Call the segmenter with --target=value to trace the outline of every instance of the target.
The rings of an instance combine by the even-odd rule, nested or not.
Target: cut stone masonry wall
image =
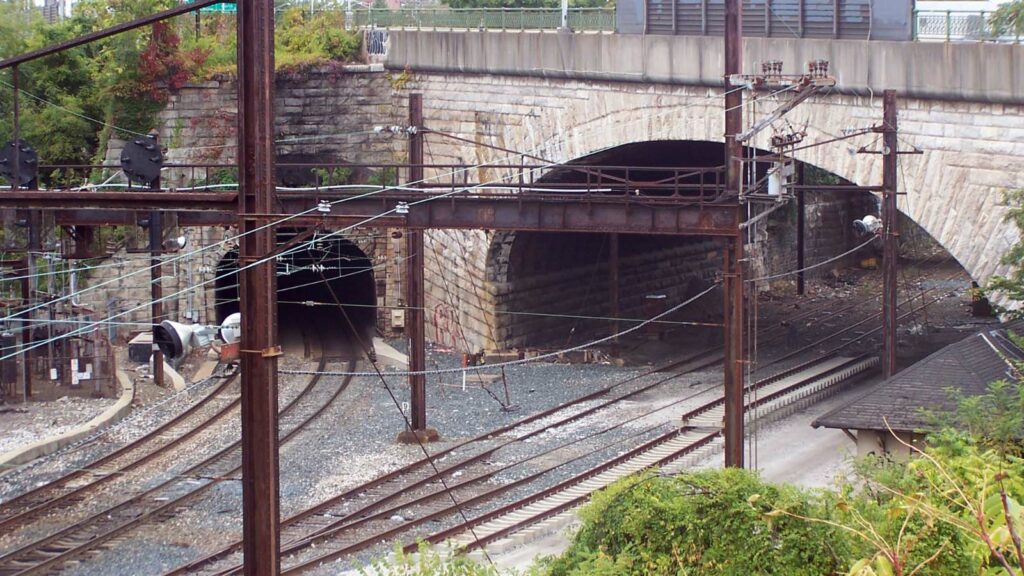
[[[522,157],[497,151],[492,146],[527,152],[558,163],[624,144],[664,140],[721,141],[722,123],[719,98],[715,89],[690,86],[440,73],[414,74],[397,90],[388,74],[366,70],[323,70],[277,80],[277,120],[279,147],[283,155],[311,154],[319,161],[404,162],[406,142],[402,137],[373,134],[373,125],[406,124],[408,92],[423,92],[427,127],[469,139],[470,143],[428,134],[425,149],[427,163],[479,164],[519,162]],[[923,148],[924,155],[901,157],[901,183],[910,194],[900,198],[902,208],[925,225],[980,280],[997,270],[1002,247],[1016,239],[1016,232],[1002,221],[998,199],[1004,186],[1024,186],[1023,146],[994,136],[984,122],[1024,133],[1020,108],[990,104],[974,113],[951,103],[905,100],[901,120],[905,144]],[[467,351],[563,338],[568,321],[505,312],[543,312],[544,302],[554,302],[567,314],[600,315],[607,313],[607,265],[588,264],[532,275],[506,265],[514,235],[488,231],[431,230],[426,234],[426,311],[428,340]],[[161,137],[170,163],[234,163],[237,116],[234,81],[226,79],[188,87],[173,95],[162,117]],[[665,293],[670,306],[707,285],[719,270],[720,249],[711,243],[671,241],[663,249],[622,257],[622,317],[645,317],[644,294]],[[808,265],[831,257],[856,244],[848,231],[851,220],[867,213],[864,200],[808,194]],[[392,230],[371,229],[346,233],[376,265],[379,328],[391,330],[392,310],[403,304],[404,240],[390,238]],[[876,99],[831,95],[803,105],[793,118],[795,123],[809,122],[813,141],[845,127],[875,123],[882,113]],[[802,151],[797,157],[859,184],[879,184],[881,177],[878,155],[849,154],[839,145]],[[793,269],[795,240],[786,225],[774,225],[756,268],[772,272]],[[148,273],[124,278],[129,262],[112,270],[124,310],[149,299]],[[233,178],[233,170],[170,170],[164,180],[173,185]],[[479,169],[455,176],[456,181],[488,182],[516,176],[510,169]],[[185,288],[180,270],[165,273],[165,295]],[[197,301],[205,303],[198,320],[212,318],[213,284]],[[946,133],[943,122],[973,127],[971,134],[962,138]],[[214,269],[225,249],[217,249],[196,265]],[[187,307],[181,298],[167,306],[169,315],[180,314]],[[960,234],[947,223],[949,216],[961,216]],[[104,311],[107,296],[97,292],[94,304]],[[130,318],[148,320],[148,309],[139,309]],[[206,243],[219,239],[222,231],[207,231]],[[428,170],[427,178],[442,177]]]

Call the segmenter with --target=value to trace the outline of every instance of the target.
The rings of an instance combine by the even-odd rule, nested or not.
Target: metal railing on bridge
[[[933,41],[990,42],[1021,43],[1021,36],[1017,34],[996,34],[989,21],[992,12],[978,11],[915,11],[913,36],[916,41]]]
[[[426,9],[376,10],[356,10],[351,13],[354,26],[360,27],[428,29],[543,30],[555,30],[562,26],[562,14],[560,9],[532,8],[505,8],[465,9],[431,8]],[[615,10],[604,8],[571,8],[568,12],[568,27],[575,31],[615,31]]]

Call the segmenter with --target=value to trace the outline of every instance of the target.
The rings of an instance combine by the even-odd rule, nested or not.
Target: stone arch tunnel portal
[[[278,326],[283,338],[310,330],[329,334],[356,344],[355,335],[368,345],[376,330],[376,289],[372,261],[356,243],[339,235],[326,234],[323,240],[311,240],[309,245],[277,259]],[[231,250],[219,262],[215,292],[217,321],[221,322],[230,314],[239,311],[238,262],[238,250]],[[295,231],[280,231],[278,235],[278,244],[286,242],[294,235]]]
[[[617,324],[620,331],[664,308],[687,300],[711,286],[721,273],[723,241],[708,237],[581,233],[498,232],[493,235],[487,259],[487,278],[496,289],[493,337],[498,347],[555,346],[584,343],[591,337],[610,334],[616,325],[611,318],[627,319]],[[865,242],[853,229],[853,221],[878,212],[878,199],[868,192],[807,192],[805,214],[805,266],[822,262]],[[721,165],[724,152],[722,143],[697,141],[655,141],[621,145],[569,163],[599,166],[708,167]],[[747,274],[775,274],[796,269],[796,202],[792,202],[755,229],[751,249],[752,267]],[[706,334],[708,343],[718,343],[722,334],[714,325],[722,321],[722,291],[714,289],[700,300],[665,319],[688,324],[663,325],[667,329],[683,328]],[[846,184],[850,182],[807,164],[804,183]],[[586,183],[587,175],[567,168],[548,173],[541,182]],[[611,259],[614,250],[618,252],[618,307],[612,303]],[[915,232],[907,236],[931,238],[908,218],[901,218],[901,229]],[[667,176],[653,171],[647,174],[632,174],[634,181],[650,181]],[[825,266],[806,273],[809,279],[831,273],[836,266]],[[870,254],[871,246],[840,263],[847,266]]]

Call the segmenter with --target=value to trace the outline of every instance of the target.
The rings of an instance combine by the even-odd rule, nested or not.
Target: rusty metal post
[[[277,341],[277,305],[275,260],[253,265],[271,253],[276,245],[273,228],[261,228],[261,221],[252,215],[276,213],[274,126],[273,116],[274,72],[274,6],[272,0],[244,0],[238,3],[238,155],[240,182],[239,210],[240,233],[240,305],[242,318],[241,351],[241,408],[244,572],[249,576],[276,576],[280,570],[277,356],[281,353]]]
[[[156,343],[156,329],[163,319],[162,290],[162,267],[161,263],[163,235],[162,211],[154,210],[150,212],[149,225],[149,238],[151,257],[151,318],[153,339],[152,354],[154,383],[161,387],[164,382],[163,355]],[[161,180],[159,175],[151,185],[151,189],[157,191],[161,190]],[[159,145],[156,136],[154,140]]]
[[[32,390],[31,357],[30,352],[32,344],[32,321],[30,309],[31,305],[31,287],[28,263],[31,258],[31,254],[26,254],[24,259],[20,261],[19,265],[16,269],[16,273],[21,276],[20,286],[22,297],[22,304],[25,309],[22,315],[21,322],[22,329],[21,336],[21,365],[22,389],[23,401],[27,403],[32,396]]]
[[[609,234],[609,294],[611,317],[615,319],[613,323],[612,333],[617,335],[620,330],[620,324],[618,320],[620,313],[620,245],[618,232]],[[612,339],[612,356],[618,356],[619,352],[619,340],[617,336]]]
[[[898,256],[897,249],[898,227],[897,196],[898,142],[897,105],[896,91],[886,90],[883,96],[883,186],[882,213],[883,255],[883,307],[882,311],[883,345],[882,365],[884,378],[892,377],[896,372],[897,362],[896,358],[897,338],[897,280]]]
[[[32,344],[32,314],[31,310],[34,290],[34,260],[31,253],[32,249],[33,233],[38,239],[39,231],[37,226],[33,231],[34,215],[39,213],[30,209],[27,213],[29,243],[29,252],[26,256],[26,265],[21,274],[27,277],[22,283],[22,297],[25,310],[22,315],[24,329],[22,333],[22,383],[25,402],[32,396],[32,374],[30,358],[30,352]],[[20,188],[20,156],[21,148],[19,144],[20,134],[20,75],[18,66],[14,65],[12,69],[12,82],[13,92],[12,96],[13,112],[13,179],[10,184],[12,190]]]
[[[162,292],[162,268],[161,261],[163,228],[162,221],[162,215],[160,211],[155,210],[150,213],[149,220],[149,237],[151,257],[151,315],[152,331],[154,338],[152,349],[153,375],[155,384],[162,386],[164,382],[163,355],[155,341],[156,329],[163,319]],[[152,188],[159,190],[160,182],[158,177]]]
[[[797,213],[796,232],[797,236],[796,243],[797,256],[796,254],[797,278],[797,294],[801,296],[805,294],[805,219],[806,213],[805,196],[805,192],[802,188],[798,188],[796,195],[796,205]],[[796,178],[799,187],[805,185],[805,164],[802,162],[797,162],[796,169]]]
[[[18,65],[12,66],[12,84],[13,92],[12,97],[13,119],[13,136],[12,140],[16,145],[20,138],[20,75]],[[20,187],[20,146],[14,146],[13,163],[13,180],[10,188],[15,189]]]
[[[740,200],[742,196],[742,144],[737,141],[737,136],[742,130],[742,93],[731,81],[731,75],[742,74],[742,0],[726,0],[725,33],[725,153],[727,193],[735,193],[737,197],[737,206],[735,215],[736,231],[724,256],[725,260],[725,324],[724,383],[725,415],[724,429],[725,439],[725,465],[731,467],[744,467],[743,445],[744,441],[743,398],[743,292],[742,265],[744,248],[742,232],[739,226],[742,216]]]
[[[24,348],[23,352],[24,378],[24,388],[26,400],[32,396],[33,379],[30,352],[34,340],[33,331],[34,323],[32,322],[33,314],[31,310],[35,302],[35,296],[39,290],[35,258],[37,253],[42,249],[42,212],[38,210],[29,210],[27,215],[28,231],[28,241],[25,259],[26,263],[25,270],[27,277],[23,287],[26,292],[23,296],[27,311],[23,314],[24,324],[26,329],[23,335]]]
[[[406,290],[407,312],[407,328],[410,341],[409,367],[411,372],[421,372],[425,370],[424,270],[425,263],[423,229],[408,229],[406,234],[407,278]],[[415,186],[423,179],[423,121],[422,94],[414,93],[409,95],[409,126],[416,129],[410,132],[408,139],[409,169],[408,177],[410,185]],[[409,378],[412,434],[421,433],[421,439],[427,439],[423,433],[427,431],[426,406],[426,376],[422,374],[411,374]]]

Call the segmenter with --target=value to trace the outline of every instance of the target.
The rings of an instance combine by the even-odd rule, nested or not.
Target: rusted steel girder
[[[724,253],[725,308],[724,353],[725,466],[742,468],[744,464],[743,366],[744,362],[743,308],[744,304],[742,264],[744,257],[744,244],[739,225],[742,216],[738,204],[733,215],[733,237]],[[725,100],[726,184],[727,192],[742,196],[743,177],[742,172],[742,160],[743,148],[737,137],[743,129],[742,116],[742,91],[732,84],[731,78],[742,73],[742,0],[726,0],[725,29]]]
[[[883,95],[883,183],[882,218],[883,262],[883,308],[882,312],[883,342],[882,366],[884,378],[889,378],[895,375],[897,366],[896,352],[897,346],[897,283],[898,251],[897,247],[898,229],[897,194],[898,170],[898,153],[897,99],[895,90],[886,90]]]
[[[410,341],[409,368],[411,372],[422,372],[426,369],[425,356],[424,271],[425,263],[423,228],[409,227],[406,232],[406,259],[407,269],[406,304],[408,317],[406,327]],[[409,185],[417,186],[423,178],[423,135],[421,129],[423,125],[423,107],[422,94],[414,93],[409,96],[409,124],[417,130],[411,133],[408,140],[410,168],[408,174]],[[425,433],[427,428],[426,405],[426,375],[413,373],[409,375],[411,420],[411,434]]]
[[[323,221],[332,226],[356,225],[397,227],[547,231],[725,236],[735,235],[735,203],[689,204],[666,202],[625,201],[619,197],[593,198],[586,202],[573,198],[516,196],[496,197],[443,197],[425,192],[419,194],[391,193],[334,204],[331,214],[322,216],[314,212],[296,218],[294,214],[315,208],[320,197],[310,193],[280,193],[279,198],[282,211],[271,211],[250,214],[249,218],[265,223],[281,220],[288,226],[311,226]],[[139,203],[118,201],[106,202],[102,198],[83,202],[82,209],[58,209],[64,206],[55,200],[41,203],[52,209],[57,208],[56,220],[63,225],[120,225],[134,222],[131,210]],[[194,203],[189,211],[177,211],[179,226],[232,225],[239,221],[237,213],[218,201]],[[376,217],[403,202],[412,203],[432,197],[438,199],[410,206],[408,216]],[[0,208],[9,206],[4,196],[0,196]],[[148,209],[157,203],[144,204]]]
[[[238,200],[240,243],[240,305],[242,318],[241,351],[241,401],[243,524],[243,553],[245,573],[250,576],[276,576],[280,570],[278,424],[278,394],[277,357],[280,353],[277,338],[275,259],[260,263],[276,246],[275,230],[245,216],[254,213],[272,213],[277,211],[273,111],[274,79],[274,6],[272,0],[243,0],[238,3],[238,150],[240,193]]]
[[[156,191],[65,191],[9,190],[0,195],[0,208],[34,208],[44,210],[71,210],[91,208],[106,211],[115,210],[148,211],[158,206],[163,211],[220,211],[236,214],[238,192],[178,192],[170,190]]]

